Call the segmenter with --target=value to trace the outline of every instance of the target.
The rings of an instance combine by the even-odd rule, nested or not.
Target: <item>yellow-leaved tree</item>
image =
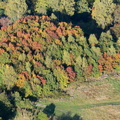
[[[95,0],[94,4],[93,2],[92,14],[91,14],[93,19],[97,22],[98,26],[99,26],[103,29],[109,25],[112,24],[113,20],[113,16],[112,15],[115,9],[115,5],[116,6],[113,2],[113,0]]]
[[[59,87],[62,89],[66,87],[69,82],[68,79],[69,79],[66,72],[65,71],[65,70],[60,67],[56,67],[53,72],[56,77],[58,82],[59,82]]]
[[[10,18],[11,18],[12,21],[14,21],[22,17],[23,13],[24,15],[27,9],[27,5],[25,0],[8,0],[5,10],[5,13],[4,14],[8,16]]]

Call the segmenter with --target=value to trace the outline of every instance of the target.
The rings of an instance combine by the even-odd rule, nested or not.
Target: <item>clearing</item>
[[[39,104],[44,106],[46,105],[50,105],[51,103],[55,105],[55,110],[54,112],[56,116],[62,116],[62,118],[58,120],[120,120],[120,77],[116,75],[109,75],[106,77],[101,77],[97,79],[88,79],[88,81],[84,83],[76,82],[73,83],[67,88],[63,90],[70,96],[64,96],[54,99],[56,98],[49,98],[43,99],[38,102]],[[74,116],[80,116],[78,117],[74,118],[76,117]],[[71,119],[70,118],[71,115]]]

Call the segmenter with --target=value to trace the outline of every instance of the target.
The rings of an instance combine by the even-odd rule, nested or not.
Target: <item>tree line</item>
[[[49,16],[53,19],[60,21],[69,20],[73,19],[76,15],[80,16],[81,18],[84,17],[87,19],[88,16],[91,16],[92,19],[95,20],[99,27],[100,27],[103,29],[112,24],[114,23],[112,22],[117,22],[119,18],[119,5],[120,1],[118,0],[105,0],[107,1],[101,0],[61,0],[17,0],[19,1],[13,0],[0,0],[0,12],[1,16],[4,15],[6,16],[13,22],[25,15],[45,15]]]

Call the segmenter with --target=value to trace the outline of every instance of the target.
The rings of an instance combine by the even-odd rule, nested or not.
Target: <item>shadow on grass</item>
[[[46,114],[47,114],[48,117],[56,115],[54,114],[55,110],[55,106],[56,108],[55,104],[51,103],[51,104],[46,106],[46,108],[42,111]]]
[[[120,101],[111,101],[113,102],[109,102],[101,103],[93,104],[83,105],[79,106],[79,109],[85,109],[89,108],[98,107],[110,105],[120,105]]]
[[[59,120],[83,120],[80,116],[76,114],[73,116],[71,116],[71,112],[67,112],[69,113],[64,113],[56,119]]]
[[[50,119],[51,120],[82,120],[82,119],[79,115],[75,114],[73,117],[71,114],[71,112],[63,113],[61,116],[55,116],[55,106],[56,108],[55,104],[51,103],[50,105],[46,106],[46,107],[43,111],[46,115],[47,113],[47,115]],[[64,110],[62,111],[64,112]]]

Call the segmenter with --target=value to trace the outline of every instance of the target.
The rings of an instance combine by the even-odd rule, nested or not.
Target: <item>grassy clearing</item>
[[[41,100],[39,103],[43,105],[48,105],[52,103],[55,105],[55,115],[58,116],[63,115],[61,114],[70,112],[72,116],[76,114],[82,117],[82,120],[120,120],[120,79],[118,78],[104,78],[106,79],[92,82],[88,82],[84,84],[80,84],[77,82],[73,84],[72,84],[67,88],[65,90],[70,96],[58,98],[59,99],[48,98]]]

